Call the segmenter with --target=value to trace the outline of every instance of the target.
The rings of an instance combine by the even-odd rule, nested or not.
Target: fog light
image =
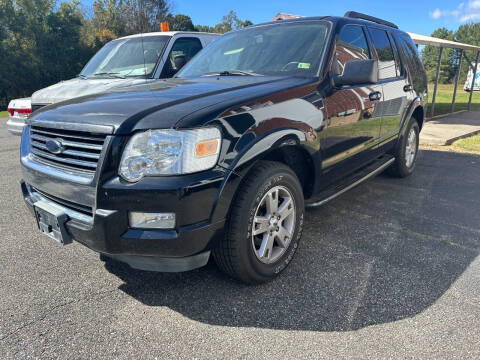
[[[140,228],[147,229],[145,228],[154,229],[173,229],[175,226],[175,213],[153,213],[133,212],[129,212],[129,219],[130,227],[135,228]]]

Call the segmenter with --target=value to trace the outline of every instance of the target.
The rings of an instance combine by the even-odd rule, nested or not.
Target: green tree
[[[222,17],[222,22],[214,26],[214,32],[219,33],[225,33],[230,31],[233,30],[245,27],[254,24],[249,20],[244,20],[244,21],[239,18],[238,17],[235,11],[231,10],[229,13]]]
[[[439,81],[441,83],[448,83],[452,82],[455,76],[456,64],[456,54],[452,49],[444,48],[441,61]],[[422,57],[427,73],[428,81],[434,81],[435,79],[440,48],[432,46],[426,46],[422,52]],[[454,33],[446,28],[439,28],[430,35],[433,37],[449,40],[454,40]]]
[[[169,14],[170,4],[169,0],[96,0],[93,5],[93,17],[90,24],[88,40],[97,48],[107,42],[118,37],[133,34],[146,32],[159,31],[161,22],[169,19],[169,17],[176,18]],[[178,17],[178,22],[183,21],[182,17]],[[191,27],[193,31],[193,23]]]
[[[456,41],[472,45],[480,46],[480,23],[469,23],[460,26],[455,33],[455,39]],[[465,51],[464,61],[462,64],[460,79],[460,83],[462,84],[465,82],[469,66],[475,61],[476,55],[475,51]],[[468,59],[470,62],[467,61],[467,57]]]
[[[170,2],[167,0],[125,0],[125,7],[126,5],[125,13],[126,15],[128,32],[132,34],[135,33],[158,31],[160,30],[160,23],[167,20],[170,8]]]
[[[171,14],[169,14],[166,21],[169,23],[171,32],[172,31],[195,31],[195,28],[193,24],[192,20],[189,16],[182,14],[178,14],[174,16]]]
[[[91,51],[82,40],[81,31],[83,24],[83,16],[79,7],[79,2],[75,0],[55,7],[53,1],[41,0],[0,0],[0,107],[4,108],[10,99],[31,95],[34,91],[64,79],[72,78],[79,72],[83,65],[91,55]]]
[[[210,26],[206,25],[195,25],[194,27],[195,31],[202,32],[215,33],[215,27]]]
[[[93,5],[93,11],[94,15],[92,22],[95,37],[97,41],[102,37],[102,33],[106,30],[113,35],[113,37],[123,36],[128,33],[127,26],[127,17],[126,13],[129,6],[122,0],[96,0]]]

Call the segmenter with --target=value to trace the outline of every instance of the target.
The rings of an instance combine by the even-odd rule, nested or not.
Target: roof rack
[[[361,19],[365,20],[384,25],[397,29],[398,29],[398,26],[392,23],[372,16],[360,13],[353,11],[349,11],[345,13],[344,17],[350,18]]]

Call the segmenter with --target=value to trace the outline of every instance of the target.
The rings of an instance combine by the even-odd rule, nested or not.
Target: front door
[[[199,39],[195,37],[181,37],[176,39],[172,46],[170,51],[166,55],[163,68],[161,74],[160,78],[168,78],[172,77],[179,71],[181,67],[189,61],[202,49],[202,45]]]
[[[372,159],[371,148],[379,137],[382,115],[377,108],[382,100],[382,86],[371,83],[353,86],[345,86],[337,90],[325,99],[325,104],[327,112],[327,120],[322,137],[323,160],[322,165],[325,172],[341,169],[339,176],[343,176],[345,172],[353,171]],[[340,31],[336,44],[336,52],[332,72],[338,74],[342,74],[346,61],[364,60],[372,58],[372,53],[369,48],[365,33],[366,29],[359,25],[346,25]]]

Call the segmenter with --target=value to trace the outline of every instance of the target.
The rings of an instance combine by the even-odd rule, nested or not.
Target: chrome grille
[[[94,174],[101,154],[106,137],[106,135],[94,134],[86,132],[58,129],[53,129],[34,126],[30,127],[31,148],[31,152],[38,161],[61,168],[78,172]],[[56,141],[62,145],[62,151],[59,153],[53,153],[49,151],[46,144],[50,140]]]

